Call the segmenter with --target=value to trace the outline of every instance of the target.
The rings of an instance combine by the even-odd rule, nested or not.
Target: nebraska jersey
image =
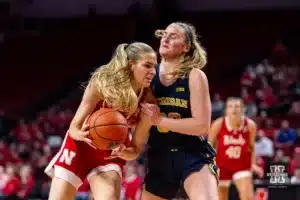
[[[241,125],[238,129],[233,129],[230,125],[228,118],[224,117],[220,131],[218,136],[217,153],[216,160],[217,164],[220,168],[224,168],[233,172],[251,169],[251,161],[250,140],[250,134],[248,126],[248,117],[243,117]]]

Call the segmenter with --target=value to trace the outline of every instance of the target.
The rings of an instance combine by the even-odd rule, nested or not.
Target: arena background
[[[240,96],[245,100],[248,114],[258,123],[260,132],[274,144],[270,154],[261,152],[257,159],[267,173],[272,163],[285,165],[290,178],[300,179],[299,162],[300,131],[300,96],[299,69],[300,1],[294,0],[287,1],[281,0],[243,0],[239,1],[227,0],[198,1],[194,0],[113,0],[107,1],[81,0],[19,0],[15,1],[0,0],[0,67],[1,71],[0,84],[0,132],[0,194],[2,199],[7,193],[10,199],[47,199],[49,180],[43,173],[44,167],[58,147],[80,100],[83,90],[81,86],[96,67],[108,61],[116,45],[121,42],[142,41],[150,44],[157,49],[158,42],[153,35],[155,28],[163,28],[169,23],[175,21],[185,21],[193,24],[201,36],[201,40],[208,53],[208,64],[205,70],[209,79],[213,108],[213,118],[222,115],[225,97],[232,96]],[[256,179],[257,199],[300,199],[300,185],[287,183],[284,188],[268,184],[270,177],[265,176],[263,180]],[[283,120],[289,121],[289,131],[297,136],[289,141],[282,143],[277,136],[286,132],[287,128],[281,128]],[[132,164],[130,170],[142,179],[145,160],[141,158],[137,163]],[[14,181],[9,191],[4,189],[8,182],[3,177],[21,181],[20,188],[14,187]],[[238,199],[233,186],[230,199]],[[81,189],[82,193],[88,193],[88,186]]]

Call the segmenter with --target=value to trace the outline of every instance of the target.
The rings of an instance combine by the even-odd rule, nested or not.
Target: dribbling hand
[[[96,149],[96,148],[93,144],[91,139],[88,137],[89,133],[89,127],[88,118],[90,117],[87,117],[84,122],[81,128],[81,129],[76,128],[70,129],[69,133],[71,138],[77,141],[82,141],[86,143],[93,148]]]

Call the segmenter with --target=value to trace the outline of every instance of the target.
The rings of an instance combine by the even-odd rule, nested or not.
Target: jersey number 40
[[[229,146],[225,152],[226,155],[231,159],[239,159],[241,155],[241,147],[239,146],[230,146],[230,148]]]

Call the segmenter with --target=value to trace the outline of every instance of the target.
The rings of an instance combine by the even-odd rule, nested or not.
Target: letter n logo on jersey
[[[68,165],[71,165],[72,161],[76,154],[76,153],[67,149],[64,149],[62,155],[60,157],[59,162],[64,163]]]

